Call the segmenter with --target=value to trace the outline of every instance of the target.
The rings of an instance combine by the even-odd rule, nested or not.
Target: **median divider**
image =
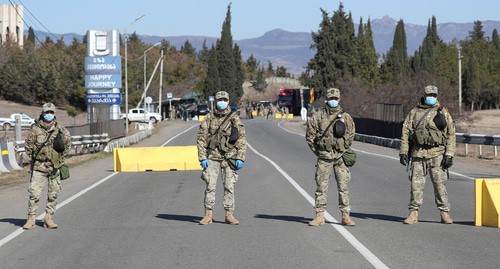
[[[484,226],[500,228],[500,179],[475,179],[475,226]]]
[[[198,160],[198,155],[197,146],[168,146],[164,147],[144,147],[122,148],[113,148],[114,162],[114,172],[133,172],[156,171],[167,171],[190,170],[202,170]]]
[[[14,145],[12,142],[8,142],[0,141],[0,172],[10,172],[16,170],[22,170],[22,169],[18,164],[16,160],[15,149]]]

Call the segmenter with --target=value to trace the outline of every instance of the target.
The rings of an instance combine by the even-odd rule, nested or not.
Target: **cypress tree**
[[[385,64],[390,75],[389,76],[392,80],[396,80],[399,76],[405,76],[409,74],[409,61],[407,51],[407,44],[405,31],[404,26],[404,22],[401,18],[397,24],[393,40],[393,44],[388,52],[385,60]]]
[[[207,73],[204,85],[203,92],[205,97],[212,96],[214,96],[216,92],[220,90],[221,88],[221,84],[218,65],[217,52],[213,44],[212,47],[210,51],[208,51],[208,66]]]
[[[221,38],[217,44],[216,48],[217,52],[217,57],[219,74],[220,82],[220,90],[228,92],[230,97],[233,102],[238,100],[234,98],[242,94],[237,92],[234,86],[236,83],[236,70],[233,47],[233,43],[231,31],[231,4],[228,4],[227,10],[226,17],[222,27]]]

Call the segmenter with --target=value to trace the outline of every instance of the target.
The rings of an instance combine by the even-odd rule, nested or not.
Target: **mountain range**
[[[275,69],[278,66],[283,66],[292,74],[299,76],[308,62],[314,56],[315,51],[310,48],[313,43],[310,32],[290,32],[280,29],[275,29],[267,32],[262,36],[248,39],[234,40],[240,47],[244,62],[252,54],[259,61],[261,66],[267,67],[269,60]],[[375,19],[371,20],[371,24],[375,48],[380,57],[389,50],[392,44],[395,29],[398,21],[390,17],[386,16],[381,19]],[[198,52],[201,48],[205,40],[209,48],[219,37],[197,36],[158,36],[142,35],[138,34],[142,41],[149,44],[154,44],[164,39],[168,40],[172,46],[179,48],[188,40]],[[453,40],[464,40],[469,36],[469,32],[473,30],[474,22],[466,23],[438,23],[437,28],[438,34],[444,42],[449,42]],[[412,56],[421,44],[427,32],[428,25],[421,25],[405,23],[405,30],[407,42],[408,54]],[[490,38],[494,29],[500,30],[500,21],[487,20],[481,22],[486,37]],[[54,34],[49,36],[60,38],[64,37],[64,42],[70,42],[75,38],[81,40],[84,36],[73,33],[67,34]],[[45,40],[47,33],[39,31],[34,32],[40,40]],[[358,29],[357,24],[354,29]]]

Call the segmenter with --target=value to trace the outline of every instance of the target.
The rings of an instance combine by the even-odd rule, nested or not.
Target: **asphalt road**
[[[306,145],[303,132],[284,123],[257,118],[245,121],[248,143],[245,167],[240,171],[236,189],[236,205],[235,216],[241,221],[239,226],[224,225],[224,212],[222,206],[222,183],[218,183],[217,198],[213,224],[205,226],[197,225],[203,214],[203,198],[204,184],[200,178],[200,171],[113,173],[113,157],[85,163],[72,169],[72,178],[64,183],[55,218],[60,227],[53,231],[42,227],[44,201],[40,205],[38,227],[30,231],[23,231],[20,227],[24,224],[27,198],[26,183],[0,187],[0,268],[293,268],[499,268],[500,236],[497,228],[474,227],[474,177],[500,177],[499,168],[482,166],[474,161],[457,159],[451,170],[448,188],[454,221],[453,225],[441,224],[434,202],[431,182],[427,182],[419,224],[403,226],[402,221],[406,217],[410,186],[405,170],[399,163],[396,150],[355,142],[354,147],[358,154],[357,164],[351,169],[352,177],[350,188],[353,219],[357,227],[344,227],[339,225],[340,215],[337,204],[337,194],[334,181],[330,186],[327,214],[328,224],[320,227],[310,227],[306,224],[315,216],[313,210],[315,158]],[[161,146],[196,145],[197,122],[181,122],[164,129],[136,146]]]

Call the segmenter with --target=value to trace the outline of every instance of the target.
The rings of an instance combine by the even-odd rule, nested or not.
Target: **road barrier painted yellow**
[[[169,146],[167,147],[144,147],[122,148],[114,148],[114,172],[132,172],[155,171],[166,171],[189,170],[202,170],[198,160],[197,146]]]
[[[204,115],[199,115],[198,117],[198,121],[200,121],[201,122],[202,120],[203,122],[206,116]]]
[[[286,117],[284,114],[280,113],[276,113],[275,116],[275,118],[279,119],[283,118],[287,118]],[[291,114],[288,114],[288,119],[293,119],[293,114],[289,113]]]
[[[475,226],[484,226],[500,228],[500,222],[499,218],[500,214],[500,179],[475,179]]]

